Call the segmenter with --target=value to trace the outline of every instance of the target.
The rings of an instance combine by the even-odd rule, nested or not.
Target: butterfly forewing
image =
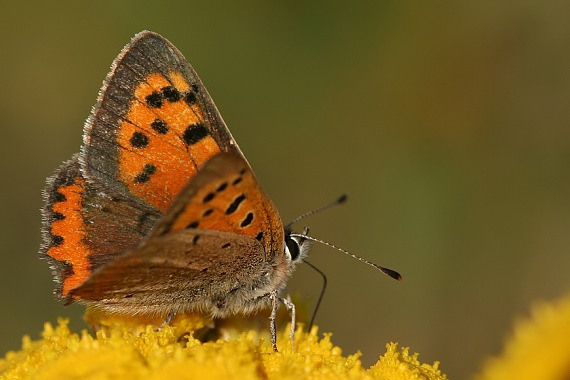
[[[99,100],[86,124],[83,153],[83,170],[87,179],[110,190],[115,194],[138,203],[145,203],[163,212],[189,181],[211,157],[222,151],[231,151],[243,157],[210,97],[194,70],[178,50],[164,38],[152,32],[143,32],[138,34],[116,59],[100,93]]]
[[[229,232],[254,238],[261,242],[268,256],[283,252],[284,231],[282,223],[274,205],[265,194],[248,164],[238,155],[231,153],[222,153],[209,160],[196,176],[181,193],[157,226],[152,235],[159,236],[188,228],[197,228]]]

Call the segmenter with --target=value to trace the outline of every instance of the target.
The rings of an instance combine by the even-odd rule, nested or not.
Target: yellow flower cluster
[[[60,320],[56,328],[46,322],[41,340],[34,341],[24,336],[22,349],[17,352],[9,352],[4,359],[0,359],[0,379],[61,379],[70,378],[93,379],[149,379],[184,378],[225,379],[230,378],[255,379],[446,379],[437,362],[432,365],[419,363],[418,354],[410,355],[407,348],[399,349],[396,343],[386,344],[386,351],[373,366],[367,369],[362,368],[359,353],[344,357],[340,348],[332,345],[330,333],[318,338],[316,326],[310,333],[297,329],[292,350],[287,328],[278,337],[280,352],[273,352],[267,333],[258,333],[259,329],[234,321],[229,321],[213,330],[209,321],[196,316],[186,315],[157,331],[157,321],[105,316],[89,310],[85,318],[101,329],[93,336],[85,331],[77,334],[70,331],[66,320]],[[556,303],[540,305],[534,309],[530,320],[519,321],[501,356],[487,361],[483,370],[476,378],[480,380],[531,379],[570,379],[570,296]],[[218,340],[212,339],[211,332],[216,331]]]
[[[439,369],[437,362],[432,365],[422,364],[418,361],[417,354],[410,355],[407,348],[399,350],[396,343],[387,344],[387,352],[369,369],[362,368],[358,353],[346,357],[342,355],[341,349],[333,345],[328,334],[318,338],[316,327],[310,333],[297,329],[293,350],[286,329],[278,337],[280,352],[273,352],[271,344],[254,330],[243,332],[234,337],[204,343],[194,338],[193,334],[182,332],[202,328],[206,322],[186,315],[171,326],[166,326],[158,331],[150,325],[135,331],[121,323],[99,330],[94,337],[85,331],[80,334],[70,332],[66,320],[60,320],[56,328],[46,322],[41,340],[33,341],[28,337],[24,337],[22,350],[9,353],[0,362],[0,373],[3,379],[61,379],[70,378],[93,379],[226,379],[230,378],[253,379],[446,379]]]

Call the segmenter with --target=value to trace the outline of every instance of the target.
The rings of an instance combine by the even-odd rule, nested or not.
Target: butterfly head
[[[305,218],[320,212],[330,207],[344,203],[346,200],[346,195],[342,195],[334,201],[305,213],[295,218],[284,227],[285,244],[285,255],[293,265],[300,262],[308,255],[310,244],[313,239],[308,236],[309,228],[306,226],[301,234],[295,233],[292,230],[292,226]]]
[[[292,264],[301,263],[308,253],[310,246],[310,241],[305,237],[309,232],[309,228],[305,227],[302,234],[292,236],[292,232],[290,228],[285,228],[285,242],[284,246],[285,254]]]

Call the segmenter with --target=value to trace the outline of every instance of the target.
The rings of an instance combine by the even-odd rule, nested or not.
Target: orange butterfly
[[[274,205],[264,192],[195,71],[177,49],[160,35],[145,31],[136,35],[115,60],[100,92],[98,101],[86,123],[82,151],[62,165],[48,181],[44,194],[44,242],[40,253],[48,258],[59,286],[55,294],[71,303],[79,301],[113,313],[161,315],[169,321],[177,313],[198,311],[220,318],[272,306],[271,328],[272,344],[276,351],[275,314],[280,301],[292,310],[294,330],[294,305],[281,296],[287,280],[308,251],[308,237],[293,234],[284,226]]]

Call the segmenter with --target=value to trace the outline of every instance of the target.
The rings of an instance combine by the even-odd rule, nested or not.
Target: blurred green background
[[[566,293],[570,284],[570,22],[569,1],[511,1],[399,2],[266,2],[260,1],[92,2],[1,2],[0,123],[4,135],[0,140],[0,156],[3,164],[0,230],[2,246],[1,283],[0,352],[19,348],[23,333],[37,338],[44,322],[68,315],[77,329],[82,327],[80,306],[64,307],[51,296],[53,285],[47,263],[39,260],[41,191],[46,177],[81,145],[82,127],[113,59],[135,33],[146,28],[163,34],[181,50],[198,71],[239,144],[286,221],[345,192],[350,203],[307,220],[314,235],[403,273],[404,281],[400,284],[343,255],[321,246],[314,246],[310,260],[328,274],[330,286],[318,317],[320,331],[329,331],[347,355],[361,349],[366,366],[375,361],[389,340],[411,348],[425,362],[440,360],[443,371],[458,379],[476,372],[485,358],[499,352],[515,318],[526,314],[536,300],[551,300]],[[289,286],[312,302],[319,293],[320,277],[301,265]]]

